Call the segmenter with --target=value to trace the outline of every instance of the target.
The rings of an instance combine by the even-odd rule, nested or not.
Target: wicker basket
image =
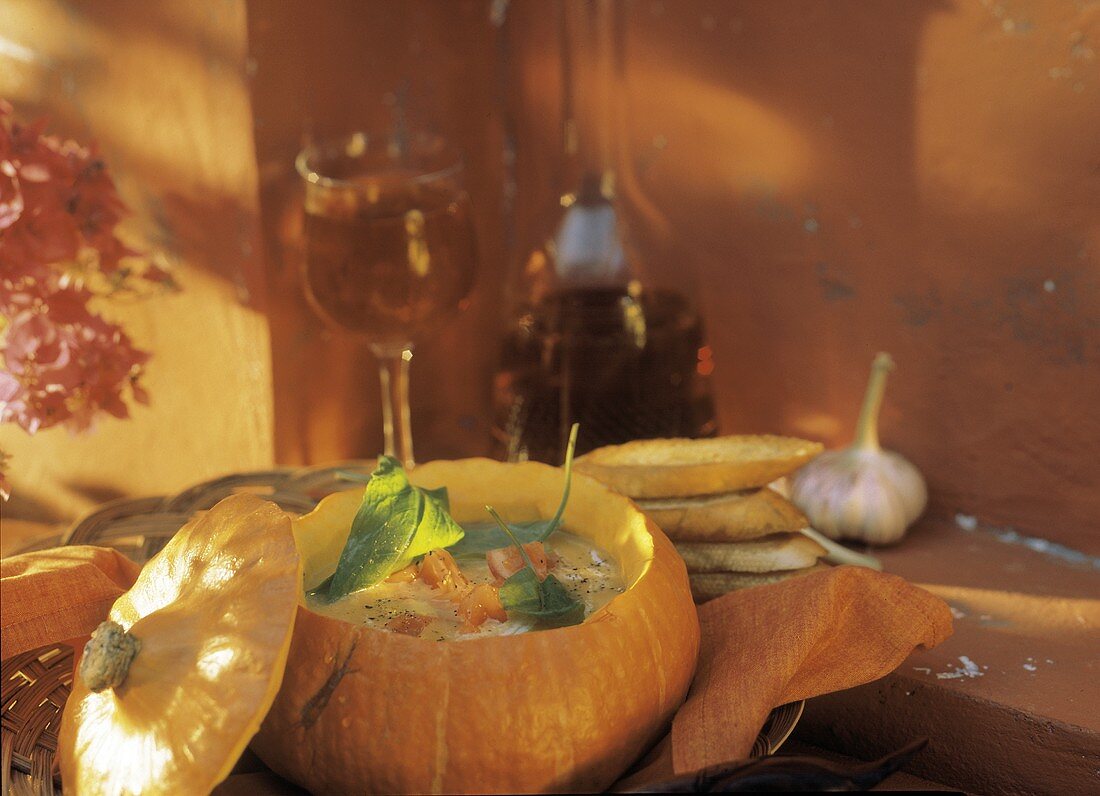
[[[53,762],[57,746],[57,733],[61,712],[71,688],[73,650],[65,645],[54,643],[4,661],[0,667],[2,682],[2,792],[14,794],[32,793],[54,794]]]
[[[72,525],[60,539],[39,541],[31,550],[61,544],[89,544],[115,548],[142,564],[162,549],[171,537],[197,512],[208,509],[230,494],[245,492],[260,494],[294,515],[310,511],[323,496],[350,487],[345,474],[368,475],[374,467],[374,461],[350,461],[331,466],[281,469],[235,474],[197,484],[174,496],[115,500],[104,504]],[[71,688],[73,649],[56,643],[3,661],[2,694],[2,794],[53,794],[58,783],[53,764],[61,712]],[[776,708],[768,718],[750,753],[754,757],[773,754],[788,737],[802,713],[803,701]]]
[[[289,468],[234,474],[197,484],[174,496],[136,499],[120,499],[106,503],[74,524],[60,540],[62,544],[90,544],[114,547],[139,563],[143,563],[157,553],[177,531],[197,512],[208,509],[230,494],[245,492],[260,494],[292,514],[308,512],[323,496],[350,486],[343,473],[366,475],[372,471],[374,463],[369,461],[353,461],[330,466],[295,469]]]

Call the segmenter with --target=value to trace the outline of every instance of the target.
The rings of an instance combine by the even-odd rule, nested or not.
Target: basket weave
[[[115,500],[104,504],[72,525],[54,544],[78,545],[83,544],[113,547],[141,565],[155,555],[196,512],[207,510],[231,493],[252,492],[269,499],[293,515],[310,511],[323,496],[350,487],[345,474],[367,475],[374,469],[374,461],[350,461],[329,466],[302,468],[284,468],[229,475],[195,485],[174,496]],[[56,643],[3,661],[3,725],[2,794],[54,794],[57,783],[53,766],[60,715],[71,688],[73,649]],[[770,755],[787,739],[801,715],[804,701],[777,707],[768,718],[750,753],[752,757]],[[36,548],[52,545],[49,540],[35,544]]]
[[[293,515],[310,511],[323,496],[351,486],[342,473],[366,475],[373,471],[374,461],[350,461],[330,466],[303,468],[286,468],[234,474],[197,484],[174,496],[116,500],[106,503],[74,524],[61,539],[62,544],[90,544],[113,547],[139,563],[149,560],[197,512],[209,509],[225,497],[238,492],[251,492],[269,499]]]
[[[71,688],[73,649],[64,644],[52,644],[13,657],[0,664],[0,688],[3,712],[0,733],[2,740],[2,792],[6,794],[54,794],[53,762],[57,746],[57,733],[61,712]]]

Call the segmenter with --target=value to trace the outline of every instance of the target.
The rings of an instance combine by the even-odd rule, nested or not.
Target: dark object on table
[[[787,792],[868,790],[897,771],[928,743],[923,737],[878,760],[857,766],[846,766],[820,758],[804,756],[778,757],[767,757],[716,765],[691,774],[627,791],[631,793],[752,792],[762,791]]]

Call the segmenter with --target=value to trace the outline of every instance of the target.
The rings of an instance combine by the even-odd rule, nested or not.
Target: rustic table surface
[[[871,760],[923,735],[931,740],[927,749],[882,786],[899,790],[951,787],[977,792],[1084,792],[1100,786],[1095,761],[1100,758],[1100,719],[1097,715],[1094,685],[1100,672],[1094,645],[1100,629],[1100,561],[994,529],[970,528],[964,517],[961,523],[925,521],[900,546],[878,552],[888,571],[905,576],[947,600],[955,616],[955,635],[934,650],[916,652],[896,672],[874,683],[809,701],[805,714],[784,754],[809,752]],[[65,530],[61,526],[4,518],[0,524],[0,551],[4,556]],[[244,759],[240,771],[223,786],[226,793],[295,792],[263,769],[259,761]]]

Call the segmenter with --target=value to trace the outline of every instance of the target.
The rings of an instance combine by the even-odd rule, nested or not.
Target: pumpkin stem
[[[875,357],[856,428],[856,435],[852,448],[868,450],[879,450],[878,419],[883,400],[888,372],[894,369],[894,361],[888,353],[880,352]]]
[[[141,641],[127,631],[118,623],[108,620],[100,624],[85,647],[79,670],[79,675],[86,686],[93,692],[100,692],[108,688],[117,688],[125,681],[132,661],[141,647]]]

